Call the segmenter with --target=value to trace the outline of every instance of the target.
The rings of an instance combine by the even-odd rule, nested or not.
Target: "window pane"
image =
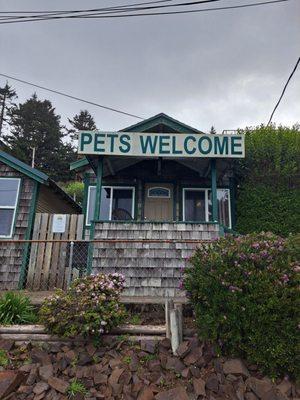
[[[110,218],[110,209],[111,193],[111,189],[109,188],[102,188],[101,195],[100,214],[100,219],[103,220],[109,220]]]
[[[128,220],[133,219],[132,213],[133,197],[133,190],[131,189],[114,189],[113,192],[112,215],[112,219],[115,220]]]
[[[229,190],[227,189],[217,189],[218,209],[220,223],[228,227],[230,227],[230,223],[229,196]],[[212,218],[212,208],[211,195],[211,191],[209,191],[209,219],[211,222]]]
[[[109,220],[110,204],[111,193],[111,189],[109,188],[102,188],[101,194],[100,215],[100,219],[103,220]],[[89,192],[89,197],[87,215],[87,220],[89,224],[90,224],[93,219],[95,204],[95,199],[96,187],[90,187]]]
[[[15,207],[16,203],[18,188],[19,183],[19,179],[8,179],[4,178],[6,179],[0,179],[0,207],[7,206]]]
[[[185,190],[185,220],[188,221],[205,221],[205,192],[203,191],[197,190]]]
[[[0,236],[10,236],[11,228],[13,221],[14,210],[12,209],[0,209]]]
[[[148,197],[155,197],[166,198],[170,198],[170,190],[166,188],[161,187],[158,187],[154,188],[150,188],[148,192]]]

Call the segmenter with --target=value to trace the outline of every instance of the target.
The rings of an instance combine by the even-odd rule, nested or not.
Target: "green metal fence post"
[[[215,159],[211,159],[210,163],[211,165],[211,189],[212,209],[212,221],[215,222],[219,222],[218,213],[217,193],[217,178],[216,165],[216,161]]]
[[[101,197],[102,182],[103,172],[103,157],[99,157],[97,168],[96,179],[96,183],[95,204],[93,216],[93,220],[91,221],[90,236],[90,240],[88,253],[87,266],[87,274],[90,275],[92,271],[92,267],[93,253],[94,245],[92,241],[93,241],[95,233],[95,224],[99,219],[100,215]]]

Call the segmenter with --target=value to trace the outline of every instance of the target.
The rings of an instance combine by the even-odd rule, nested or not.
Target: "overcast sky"
[[[206,132],[214,125],[218,131],[266,123],[286,81],[300,54],[300,0],[291,0],[285,3],[235,10],[173,16],[145,17],[109,20],[67,20],[5,25],[0,25],[0,72],[7,74],[147,118],[162,112]],[[38,97],[50,99],[64,122],[82,109],[88,109],[94,117],[99,129],[117,130],[135,123],[137,119],[110,112],[18,83],[9,81],[18,92],[21,103],[36,90]],[[136,2],[132,0],[101,0],[95,1],[47,0],[0,0],[0,11],[91,8]],[[274,122],[289,125],[300,122],[300,67],[295,74],[275,115]],[[255,0],[224,0],[211,6],[251,3]],[[6,80],[0,76],[0,87]]]

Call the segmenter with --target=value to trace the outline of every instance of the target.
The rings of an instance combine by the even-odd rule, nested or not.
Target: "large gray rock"
[[[257,395],[259,399],[262,399],[273,387],[271,381],[265,378],[263,379],[258,379],[254,377],[251,377],[246,380],[246,386],[250,389]]]
[[[248,370],[244,364],[240,359],[233,359],[226,361],[223,366],[223,370],[224,374],[229,375],[227,374],[237,375],[241,375],[245,378],[247,378],[251,375],[250,374]]]

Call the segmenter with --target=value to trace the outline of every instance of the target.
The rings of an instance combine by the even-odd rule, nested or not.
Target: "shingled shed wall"
[[[34,181],[26,177],[0,161],[0,177],[9,177],[22,178],[21,183],[17,209],[17,212],[13,237],[10,239],[17,240],[24,239],[28,224],[28,219],[31,205],[34,183]],[[3,239],[0,243],[0,290],[11,289],[17,289],[20,274],[20,270],[22,262],[22,257],[24,249],[24,244],[10,243],[7,243]]]
[[[192,240],[209,241],[219,237],[219,226],[215,224],[165,223],[148,222],[144,223],[98,222],[95,227],[95,239],[124,239],[124,242],[95,242],[94,247],[92,273],[96,274],[101,272],[106,273],[114,272],[121,273],[126,276],[126,289],[124,294],[130,296],[182,296],[183,292],[179,288],[182,267],[186,266],[186,259],[190,257],[197,247],[197,243],[185,243],[176,241]],[[130,242],[130,239],[138,239],[171,240],[175,243],[158,242],[152,243]]]

